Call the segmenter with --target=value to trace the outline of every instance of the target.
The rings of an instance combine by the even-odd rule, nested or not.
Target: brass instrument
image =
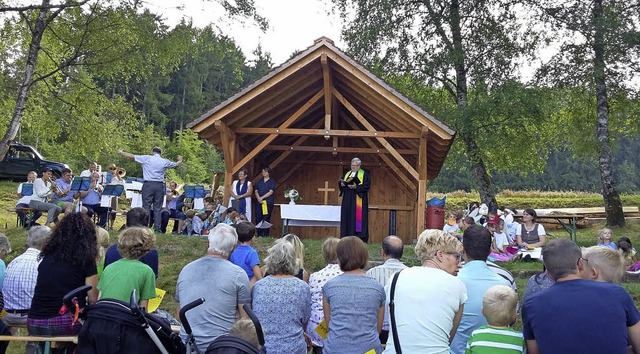
[[[176,190],[172,190],[174,191],[171,191],[172,196],[175,198],[179,196],[179,192]]]
[[[62,197],[66,196],[66,192],[63,191],[57,184],[53,178],[49,178],[48,182],[51,184],[50,189],[59,196]]]
[[[120,178],[123,178],[126,174],[126,169],[119,167],[114,171],[116,171],[116,175]]]

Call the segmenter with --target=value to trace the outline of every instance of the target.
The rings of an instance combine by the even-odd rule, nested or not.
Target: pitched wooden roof
[[[312,46],[298,54],[257,81],[213,108],[187,126],[219,148],[225,149],[230,139],[237,140],[239,152],[228,152],[235,156],[234,161],[226,161],[228,172],[234,173],[252,158],[268,161],[284,157],[304,159],[304,155],[313,154],[315,159],[330,160],[345,153],[349,156],[362,155],[363,160],[378,162],[414,180],[418,179],[417,167],[420,153],[427,155],[427,178],[431,180],[437,177],[456,133],[342,52],[327,37],[320,37]],[[425,151],[420,151],[421,138]]]

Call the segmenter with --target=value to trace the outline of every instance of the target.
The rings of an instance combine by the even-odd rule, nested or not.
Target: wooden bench
[[[16,213],[16,227],[22,226],[21,224],[20,226],[20,221],[19,216],[17,212],[20,211],[24,212],[28,217],[29,212],[30,214],[32,209],[23,207],[21,208],[11,207],[13,208],[7,208],[5,209],[9,212]]]
[[[45,345],[43,354],[50,354],[52,348],[58,348],[60,343],[69,343],[78,344],[77,336],[60,336],[54,337],[32,336],[21,336],[5,335],[0,337],[0,341],[15,342],[44,342],[44,346]]]

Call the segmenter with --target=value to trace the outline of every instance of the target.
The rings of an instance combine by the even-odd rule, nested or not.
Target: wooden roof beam
[[[287,135],[300,135],[323,136],[335,136],[359,138],[362,137],[381,137],[390,138],[413,139],[420,139],[420,134],[411,132],[385,131],[342,130],[338,129],[333,130],[319,129],[300,129],[290,128],[286,129],[272,128],[256,128],[244,127],[235,129],[235,134],[245,134],[268,135],[272,134]]]
[[[235,160],[236,147],[237,143],[235,134],[221,121],[216,121],[214,124],[215,128],[220,134],[221,138],[221,142],[225,164],[225,168],[227,172],[234,173],[236,172],[230,172],[233,168],[233,163]]]
[[[378,157],[384,161],[388,167],[400,180],[402,184],[412,192],[412,197],[416,192],[416,188],[414,184],[395,164],[389,157],[383,154],[378,154]],[[366,144],[373,148],[378,148],[371,138],[363,138]],[[344,119],[353,129],[357,129],[357,124],[350,118]]]
[[[310,146],[306,145],[302,146],[280,145],[271,145],[264,147],[264,150],[271,151],[280,151],[303,152],[321,152],[352,153],[375,154],[391,154],[391,152],[386,149],[374,147],[368,148],[346,147],[320,146]],[[404,154],[418,154],[418,152],[411,149],[397,151]]]
[[[419,232],[425,228],[425,215],[426,201],[428,162],[428,141],[429,129],[427,126],[423,126],[421,130],[421,134],[418,159],[417,163],[417,167],[419,175],[417,201],[415,206],[416,210],[416,230]]]
[[[323,53],[320,59],[323,72],[324,104],[325,108],[324,127],[326,131],[331,129],[332,99],[331,91],[333,87],[331,75],[327,57],[326,53]],[[325,135],[325,139],[329,139],[329,135]]]
[[[377,137],[376,139],[381,143],[400,164],[415,180],[419,179],[418,173],[391,144],[387,142],[386,138]],[[354,106],[343,97],[341,93],[334,89],[333,93],[337,98],[353,115],[368,131],[375,131],[375,129],[358,111]]]
[[[258,153],[265,149],[279,134],[271,134],[268,136],[242,159],[242,160],[233,166],[233,175],[243,166],[249,161],[255,157]],[[298,118],[304,114],[312,105],[318,101],[323,94],[323,90],[320,90],[307,102],[301,107],[291,116],[284,122],[280,125],[278,129],[285,129],[295,122]]]

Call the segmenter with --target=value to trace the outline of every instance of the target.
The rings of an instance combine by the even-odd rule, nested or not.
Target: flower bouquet
[[[290,203],[288,203],[294,205],[296,200],[300,200],[302,199],[299,195],[298,191],[292,188],[285,191],[284,196],[285,198],[289,198],[290,199]]]

